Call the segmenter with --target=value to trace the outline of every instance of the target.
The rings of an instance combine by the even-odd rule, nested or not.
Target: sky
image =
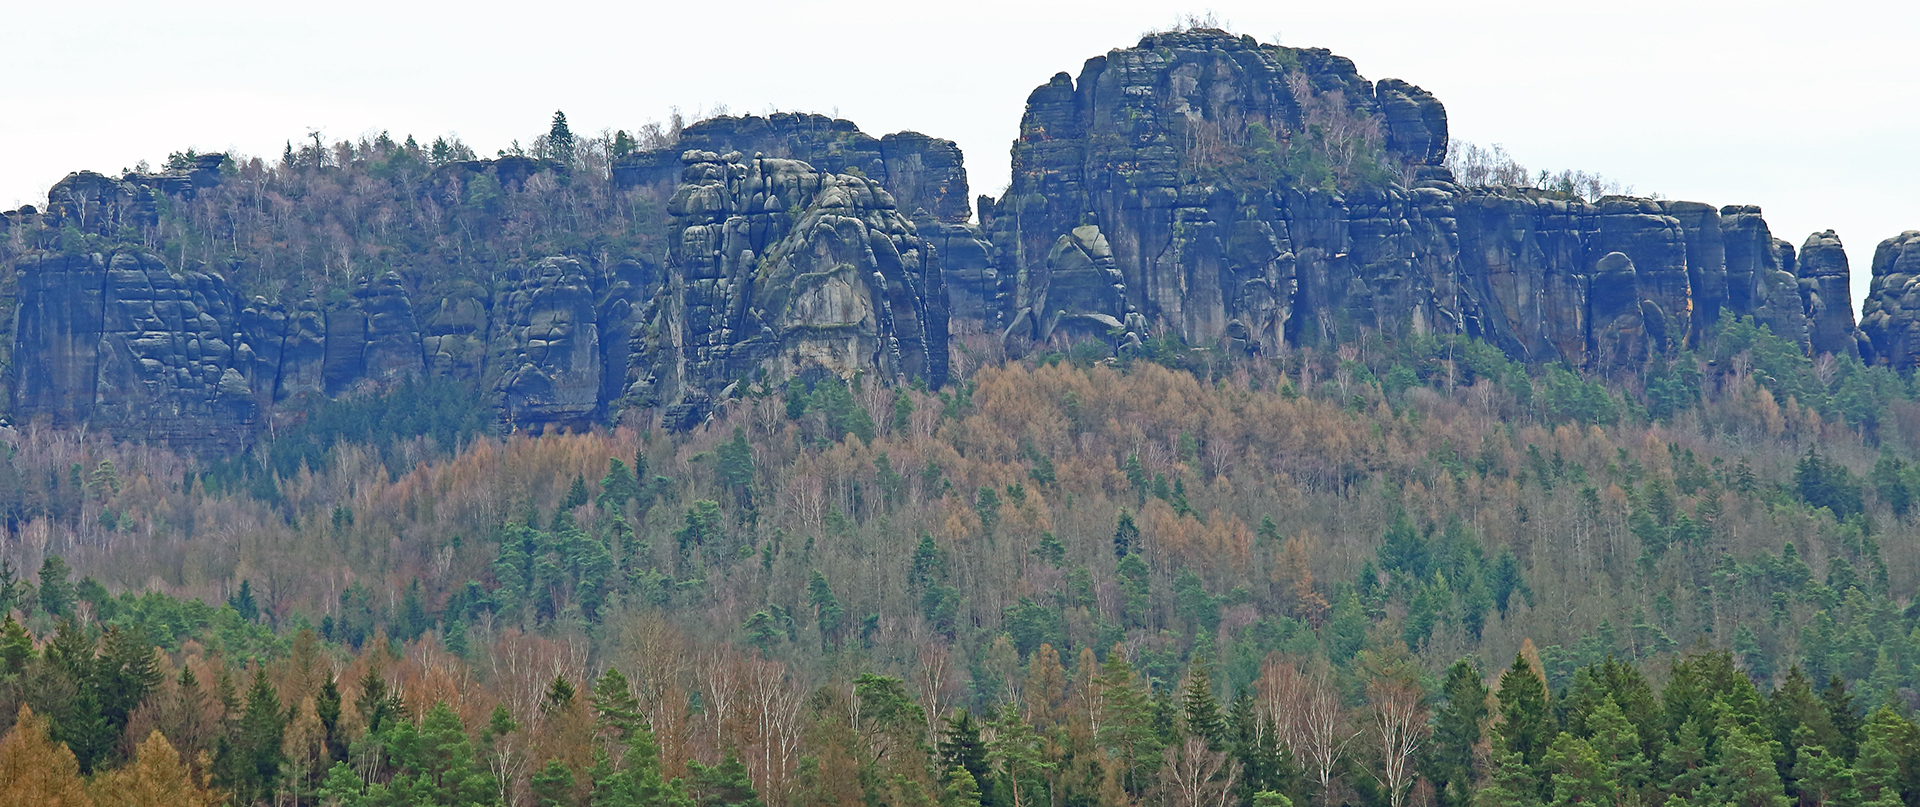
[[[1912,158],[1920,126],[1920,68],[1912,57],[1920,13],[1917,3],[1772,1],[1448,2],[1148,2],[744,0],[719,4],[641,2],[445,3],[345,0],[324,4],[70,1],[16,5],[0,16],[0,210],[44,202],[47,188],[73,170],[113,172],[187,148],[272,156],[316,129],[331,141],[383,130],[422,139],[454,132],[484,155],[544,132],[555,109],[565,111],[576,133],[636,127],[673,113],[807,111],[838,115],[876,135],[909,129],[956,141],[964,150],[974,193],[997,194],[1007,183],[1009,149],[1028,93],[1058,71],[1077,75],[1083,62],[1192,15],[1212,14],[1235,32],[1294,47],[1323,47],[1353,59],[1366,78],[1400,78],[1433,91],[1447,107],[1454,138],[1504,147],[1529,169],[1581,169],[1672,199],[1762,206],[1775,235],[1798,245],[1815,230],[1837,230],[1852,260],[1855,307],[1866,292],[1872,251],[1880,240],[1920,226],[1920,161]]]

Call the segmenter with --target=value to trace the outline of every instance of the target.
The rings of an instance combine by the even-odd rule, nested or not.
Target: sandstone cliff
[[[1015,148],[1013,181],[1007,195],[984,206],[1002,276],[1013,280],[1003,315],[1010,347],[1079,338],[1128,318],[1173,330],[1190,344],[1242,346],[1256,352],[1285,344],[1325,344],[1352,339],[1360,328],[1396,335],[1452,331],[1490,340],[1517,358],[1621,371],[1697,341],[1723,310],[1756,317],[1815,352],[1856,353],[1864,342],[1853,324],[1844,254],[1830,232],[1809,239],[1796,277],[1793,250],[1772,238],[1758,208],[1618,197],[1590,201],[1564,192],[1459,186],[1446,168],[1446,110],[1431,94],[1400,80],[1366,81],[1348,60],[1323,51],[1281,48],[1211,30],[1146,36],[1138,46],[1089,60],[1076,81],[1063,72],[1031,94]]]
[[[1773,234],[1757,207],[1460,184],[1447,167],[1448,114],[1435,96],[1402,80],[1367,81],[1350,61],[1324,50],[1274,47],[1214,30],[1156,34],[1053,77],[1027,99],[1007,193],[972,204],[962,154],[952,142],[910,132],[872,137],[847,121],[802,114],[714,118],[688,127],[672,147],[627,155],[584,174],[576,162],[525,156],[433,162],[412,142],[288,158],[277,168],[202,154],[185,169],[115,178],[77,172],[52,189],[47,206],[0,213],[0,326],[10,331],[1,379],[11,415],[205,447],[236,447],[303,397],[354,395],[410,377],[447,378],[491,397],[506,428],[579,428],[635,409],[680,428],[698,423],[731,394],[764,380],[869,377],[944,383],[952,337],[987,332],[1015,353],[1094,340],[1123,353],[1162,333],[1244,354],[1345,343],[1365,335],[1463,334],[1486,340],[1516,358],[1625,374],[1699,342],[1723,313],[1751,317],[1811,352],[1850,355],[1909,371],[1920,356],[1920,232],[1881,242],[1857,328],[1846,288],[1850,270],[1837,234],[1815,233],[1798,249]]]
[[[693,150],[683,154],[684,179],[669,205],[675,232],[661,304],[656,310],[647,376],[635,387],[641,401],[667,408],[668,423],[690,426],[706,413],[714,395],[733,383],[758,380],[764,371],[785,377],[828,375],[845,378],[871,371],[888,380],[918,377],[937,387],[946,377],[948,327],[945,292],[938,260],[880,182],[855,175],[826,173],[800,161]]]

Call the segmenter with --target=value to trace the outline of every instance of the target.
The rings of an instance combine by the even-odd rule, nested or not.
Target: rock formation
[[[1920,231],[1907,231],[1898,236],[1884,240],[1877,246],[1871,267],[1871,285],[1862,309],[1860,324],[1876,360],[1902,368],[1920,367]]]
[[[684,180],[669,205],[673,220],[663,302],[656,310],[648,373],[634,390],[644,402],[667,407],[669,424],[688,425],[702,417],[725,387],[769,373],[786,378],[875,372],[883,379],[918,377],[937,387],[946,376],[948,323],[946,294],[938,261],[879,181],[854,175],[823,172],[797,160],[691,150],[683,154]]]
[[[1855,353],[1860,341],[1847,304],[1845,259],[1831,233],[1810,239],[1797,277],[1792,248],[1774,240],[1757,208],[1618,197],[1589,201],[1564,191],[1460,186],[1443,165],[1447,140],[1446,111],[1431,94],[1400,80],[1367,82],[1348,60],[1321,50],[1281,48],[1213,30],[1150,35],[1136,46],[1089,60],[1076,81],[1063,72],[1031,93],[1014,152],[1014,180],[1005,197],[982,204],[1002,277],[1013,281],[1003,314],[1010,346],[1085,338],[1091,331],[1054,328],[1062,318],[1124,320],[1131,311],[1193,344],[1242,346],[1254,352],[1284,344],[1324,344],[1350,339],[1359,327],[1396,335],[1449,331],[1487,339],[1522,361],[1563,361],[1600,370],[1634,370],[1647,359],[1697,342],[1723,312],[1755,317],[1812,352]],[[1090,294],[1086,272],[1056,270],[1082,232],[1096,232],[1118,277],[1109,296]]]
[[[240,444],[258,411],[246,370],[253,357],[237,327],[230,298],[220,294],[225,281],[214,274],[172,274],[156,256],[131,250],[109,253],[35,254],[17,263],[21,303],[15,334],[14,413],[21,418],[44,417],[59,425],[101,427],[125,437],[232,446]]]
[[[1095,340],[1124,353],[1163,333],[1249,355],[1379,335],[1462,334],[1486,340],[1516,358],[1625,374],[1701,341],[1723,314],[1750,316],[1809,352],[1853,355],[1908,371],[1920,362],[1920,231],[1882,241],[1873,263],[1873,288],[1856,328],[1847,292],[1848,260],[1832,231],[1812,235],[1799,250],[1772,234],[1758,207],[1610,196],[1592,200],[1561,190],[1461,185],[1447,168],[1447,111],[1428,91],[1399,80],[1366,81],[1350,61],[1324,50],[1282,48],[1213,30],[1159,34],[1087,61],[1077,78],[1061,72],[1029,95],[1007,193],[971,204],[962,154],[952,142],[910,132],[871,137],[847,121],[802,114],[713,118],[687,127],[673,146],[621,156],[604,179],[631,204],[622,249],[554,255],[516,239],[507,211],[467,205],[458,237],[487,241],[483,266],[456,249],[415,264],[353,270],[352,279],[295,276],[250,299],[184,251],[166,258],[126,243],[155,225],[165,202],[242,189],[224,155],[199,155],[187,169],[113,177],[77,172],[51,189],[47,206],[0,213],[0,303],[9,414],[204,447],[240,447],[275,409],[310,396],[347,396],[415,377],[451,380],[493,398],[508,428],[580,428],[638,406],[677,428],[697,424],[733,393],[762,380],[872,377],[943,383],[953,336],[990,333],[1014,353]],[[416,157],[413,206],[461,205],[460,188],[483,187],[490,198],[582,180],[565,161],[515,156],[427,165]]]

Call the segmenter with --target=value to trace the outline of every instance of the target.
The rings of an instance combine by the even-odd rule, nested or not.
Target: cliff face
[[[1791,248],[1775,242],[1757,208],[1615,197],[1589,202],[1569,194],[1521,189],[1461,187],[1444,167],[1447,114],[1434,96],[1401,80],[1365,81],[1347,60],[1322,51],[1286,49],[1207,31],[1148,36],[1138,46],[1089,60],[1076,81],[1062,72],[1033,92],[1014,148],[1014,180],[1006,196],[989,204],[989,228],[1012,291],[1004,315],[1012,346],[1072,338],[1058,323],[1124,320],[1131,311],[1195,344],[1241,345],[1255,351],[1283,344],[1322,344],[1347,339],[1360,327],[1395,334],[1457,332],[1482,337],[1526,361],[1566,361],[1599,369],[1625,368],[1696,340],[1724,311],[1756,316],[1815,352],[1854,353],[1860,343],[1846,292],[1847,266],[1831,232],[1809,239],[1797,278]],[[1099,242],[1116,277],[1095,294],[1074,244]],[[1312,182],[1314,168],[1339,177],[1343,167],[1357,182]]]
[[[692,425],[708,411],[716,394],[735,383],[758,381],[762,370],[788,377],[847,376],[870,371],[885,379],[920,377],[937,386],[946,376],[948,320],[940,263],[880,182],[854,175],[827,173],[795,160],[687,151],[683,181],[668,207],[673,219],[666,283],[653,324],[647,373],[634,390],[643,403],[666,407],[669,424]]]
[[[626,155],[588,178],[563,162],[521,157],[430,164],[388,142],[377,174],[350,181],[323,159],[282,165],[287,190],[379,209],[353,232],[297,243],[330,251],[321,272],[258,282],[276,254],[203,263],[190,249],[125,246],[171,226],[206,242],[236,241],[274,176],[257,161],[242,169],[209,154],[182,170],[113,178],[78,172],[51,190],[47,207],[0,213],[0,256],[17,255],[0,281],[0,325],[11,330],[3,382],[13,415],[207,447],[244,446],[262,421],[304,396],[343,396],[417,376],[448,379],[492,395],[510,428],[578,428],[638,406],[676,427],[694,426],[733,392],[770,377],[946,380],[950,337],[986,331],[1018,353],[1096,339],[1124,353],[1161,332],[1247,354],[1382,336],[1454,333],[1484,338],[1518,359],[1626,373],[1698,341],[1723,312],[1752,317],[1811,352],[1850,355],[1908,370],[1920,362],[1920,232],[1883,241],[1873,262],[1873,289],[1856,328],[1846,288],[1850,269],[1835,233],[1814,233],[1798,250],[1772,233],[1757,207],[1459,185],[1446,167],[1447,111],[1428,91],[1399,80],[1366,81],[1346,58],[1207,31],[1152,35],[1052,78],[1028,97],[1006,195],[980,198],[971,221],[965,165],[954,143],[910,132],[873,138],[845,120],[797,114],[716,118],[687,127],[674,147]],[[401,233],[355,253],[353,238],[377,239],[395,220]],[[590,249],[568,229],[610,227]],[[618,191],[599,200],[569,183],[592,181]],[[273,292],[244,299],[230,276]]]

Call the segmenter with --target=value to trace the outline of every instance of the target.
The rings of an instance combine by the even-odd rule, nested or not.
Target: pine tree
[[[1491,762],[1491,774],[1486,784],[1473,793],[1473,807],[1540,807],[1538,778],[1519,753],[1495,746]]]
[[[1862,807],[1899,807],[1904,804],[1901,797],[1903,778],[1901,748],[1912,749],[1920,746],[1920,729],[1889,707],[1883,706],[1872,715],[1866,727],[1855,769],[1855,782]]]
[[[1637,793],[1648,784],[1650,772],[1649,762],[1644,755],[1641,740],[1636,730],[1623,713],[1611,694],[1607,694],[1586,720],[1586,729],[1590,736],[1588,743],[1602,766],[1606,777],[1623,794]]]
[[[32,635],[9,613],[5,615],[4,622],[0,622],[0,676],[20,676],[24,674],[28,663],[35,657]]]
[[[1745,807],[1788,807],[1793,801],[1785,793],[1774,762],[1776,745],[1770,738],[1762,739],[1737,719],[1731,711],[1723,711],[1716,727],[1716,759],[1712,765],[1712,795],[1719,803]]]
[[[639,498],[639,482],[628,470],[626,463],[618,458],[610,458],[608,462],[608,471],[600,481],[602,492],[596,500],[596,507],[618,512],[627,502]]]
[[[1044,797],[1044,776],[1056,766],[1045,757],[1046,741],[1023,719],[1016,705],[1009,703],[1003,706],[1000,718],[995,724],[996,732],[993,741],[989,743],[989,758],[1004,774],[1011,807],[1029,807]],[[1037,798],[1029,798],[1028,794],[1037,792]]]
[[[1713,771],[1708,752],[1708,735],[1701,730],[1701,718],[1686,721],[1672,743],[1665,747],[1661,766],[1668,791],[1672,797],[1687,803],[1704,803],[1703,799],[1710,798]]]
[[[1825,747],[1812,742],[1812,730],[1804,726],[1799,729],[1795,742],[1795,763],[1791,771],[1801,801],[1816,807],[1854,804],[1857,795],[1854,771],[1847,761]]]
[[[754,789],[745,767],[736,753],[729,749],[720,764],[710,768],[702,766],[697,762],[690,763],[690,789],[695,807],[764,807]]]
[[[1620,803],[1622,783],[1611,776],[1607,766],[1588,742],[1561,731],[1543,754],[1543,766],[1549,772],[1553,795],[1550,807],[1572,807],[1576,805],[1610,805]]]

